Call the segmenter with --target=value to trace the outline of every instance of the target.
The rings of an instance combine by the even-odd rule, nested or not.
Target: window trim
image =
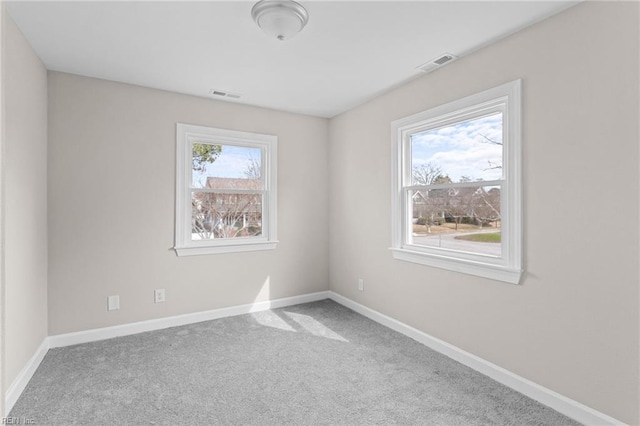
[[[522,175],[521,96],[522,80],[518,79],[473,95],[391,122],[392,156],[392,186],[391,191],[392,245],[391,250],[394,258],[401,260],[516,284],[520,283],[523,272],[522,245],[523,241]],[[501,258],[497,258],[437,248],[433,248],[405,243],[406,238],[409,202],[404,198],[403,173],[410,173],[407,169],[407,139],[412,134],[445,125],[464,121],[465,116],[469,118],[477,117],[479,111],[495,109],[498,105],[504,105],[503,114],[503,176],[501,187],[501,208],[504,212],[501,226],[503,237]]]
[[[272,135],[260,134],[179,123],[176,123],[176,186],[175,217],[175,244],[174,249],[178,256],[182,256],[227,253],[276,249],[277,242],[277,137]],[[241,146],[259,148],[263,151],[261,160],[264,185],[263,191],[263,222],[262,235],[258,237],[193,241],[191,237],[191,226],[192,206],[191,202],[192,182],[192,146],[194,142],[209,142],[215,144]]]

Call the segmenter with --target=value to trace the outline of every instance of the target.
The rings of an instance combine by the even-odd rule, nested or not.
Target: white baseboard
[[[585,425],[607,425],[624,426],[624,423],[609,416],[568,398],[450,344],[358,303],[332,291],[324,291],[303,295],[188,314],[78,332],[46,337],[39,348],[7,390],[5,398],[5,410],[9,413],[50,348],[60,347],[112,338],[216,319],[322,300],[328,298],[387,327],[403,334],[533,399]]]
[[[77,344],[96,341],[123,336],[195,323],[226,317],[261,311],[321,300],[329,298],[328,290],[302,295],[236,306],[174,316],[90,330],[50,336],[49,343],[51,348],[62,347]]]
[[[139,322],[72,333],[50,336],[45,339],[32,357],[18,375],[6,392],[5,397],[5,410],[8,415],[50,348],[54,348],[95,341],[122,336],[194,323],[283,307],[326,299],[329,297],[327,291],[302,295],[230,307]]]
[[[338,303],[391,329],[403,334],[438,352],[443,354],[531,398],[585,425],[601,426],[606,425],[624,426],[626,424],[620,421],[522,377],[448,343],[358,303],[335,292],[329,290],[329,298]]]
[[[5,410],[8,415],[22,393],[35,372],[44,358],[50,347],[48,338],[45,338],[35,353],[8,388],[5,395]]]

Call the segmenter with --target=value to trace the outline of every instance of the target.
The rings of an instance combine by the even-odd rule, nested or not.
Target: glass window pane
[[[443,183],[453,183],[484,180],[502,180],[503,139],[502,141],[503,113],[497,113],[492,115],[461,122],[440,128],[414,134],[411,137],[411,149],[412,185],[425,185]]]
[[[412,231],[410,235],[410,243],[430,247],[436,247],[491,256],[501,256],[501,231],[500,186],[486,186],[484,187],[464,187],[413,191],[409,191],[412,215]]]
[[[211,193],[203,192],[192,192],[192,240],[207,240],[225,238],[256,237],[262,235],[262,194],[250,194]]]
[[[192,187],[197,188],[228,189],[248,189],[257,190],[262,189],[261,175],[262,153],[260,148],[200,143],[193,143],[192,154]]]

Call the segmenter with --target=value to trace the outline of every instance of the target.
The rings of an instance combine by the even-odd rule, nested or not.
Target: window
[[[276,172],[277,138],[273,136],[204,127],[177,123],[177,136],[176,244],[175,249],[178,256],[273,249],[276,245]]]
[[[521,145],[520,106],[521,80],[517,80],[492,89],[392,122],[393,159],[392,218],[392,252],[396,259],[413,262],[518,284],[522,273]]]

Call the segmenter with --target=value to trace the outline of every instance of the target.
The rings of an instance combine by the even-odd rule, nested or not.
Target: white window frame
[[[198,255],[275,249],[277,244],[277,136],[177,123],[176,128],[177,149],[176,156],[176,201],[175,250],[178,256]],[[219,145],[230,145],[244,147],[261,148],[261,162],[262,178],[264,182],[262,202],[262,231],[261,236],[254,237],[204,240],[192,240],[192,190],[203,191],[192,186],[192,143],[209,143]]]
[[[523,271],[522,247],[523,241],[521,117],[521,80],[516,80],[499,86],[392,122],[392,245],[391,250],[395,259],[412,262],[515,284],[519,284]],[[448,125],[477,118],[497,110],[503,113],[503,177],[500,181],[501,189],[501,257],[496,257],[410,243],[409,233],[412,225],[411,203],[407,198],[407,187],[411,187],[411,135]]]

